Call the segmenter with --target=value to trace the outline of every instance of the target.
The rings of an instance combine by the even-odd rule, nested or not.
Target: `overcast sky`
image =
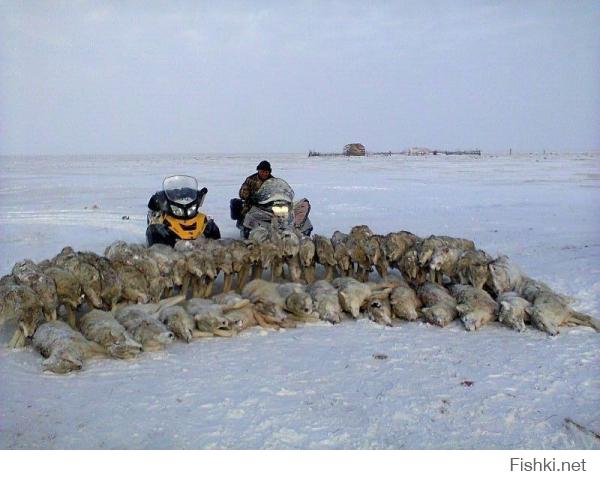
[[[0,0],[0,154],[270,152],[339,151],[346,142],[363,142],[369,150],[399,150],[413,146],[440,148],[480,148],[485,151],[526,150],[588,151],[600,148],[600,1],[441,1],[273,2],[125,1],[50,1]]]

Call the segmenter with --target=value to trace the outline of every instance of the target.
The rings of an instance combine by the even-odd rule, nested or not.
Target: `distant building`
[[[365,146],[359,143],[351,143],[353,144],[348,144],[344,146],[343,153],[346,156],[364,156],[366,155],[366,151]]]
[[[433,154],[433,150],[423,147],[413,147],[408,150],[408,155],[426,155]]]

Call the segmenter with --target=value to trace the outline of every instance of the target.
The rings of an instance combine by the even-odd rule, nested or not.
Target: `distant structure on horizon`
[[[346,156],[364,156],[366,155],[366,151],[365,146],[359,143],[352,143],[344,146],[343,150],[343,154]]]
[[[364,145],[359,143],[352,143],[344,146],[342,153],[322,153],[317,151],[309,150],[308,157],[319,156],[380,156],[403,155],[415,156],[436,155],[440,154],[447,155],[466,155],[481,156],[481,150],[457,150],[453,151],[441,150],[437,150],[424,147],[412,147],[407,150],[399,152],[386,151],[382,152],[367,152]]]
[[[424,155],[437,154],[437,151],[424,147],[412,147],[405,153],[408,155]]]

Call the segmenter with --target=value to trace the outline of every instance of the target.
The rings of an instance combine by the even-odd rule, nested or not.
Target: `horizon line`
[[[154,155],[158,156],[177,155],[185,156],[202,155],[291,155],[307,154],[311,151],[322,151],[310,149],[306,151],[270,152],[266,151],[236,152],[215,151],[213,152],[89,152],[83,153],[79,152],[51,153],[36,153],[12,152],[6,153],[0,152],[0,157],[62,157],[85,156],[145,156]],[[587,150],[581,149],[556,150],[552,149],[529,150],[511,149],[510,147],[505,149],[484,151],[480,149],[481,155],[500,154],[536,154],[571,154],[600,153],[600,148]],[[377,153],[385,153],[391,149],[378,150],[368,151],[365,156],[367,156]],[[392,152],[392,155],[408,155],[408,150]],[[343,152],[331,151],[323,151],[323,155],[332,154],[340,154]],[[441,152],[443,149],[431,149],[429,150]],[[447,151],[457,151],[461,149],[455,149]],[[423,147],[410,147],[413,148],[425,148]]]

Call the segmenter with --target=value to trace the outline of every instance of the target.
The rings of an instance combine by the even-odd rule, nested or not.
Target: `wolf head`
[[[358,318],[360,311],[361,303],[360,299],[353,295],[349,292],[341,289],[338,293],[339,301],[344,311],[350,313],[353,318]]]
[[[520,332],[522,332],[526,329],[524,320],[525,312],[520,313],[516,311],[514,307],[510,303],[505,301],[501,301],[499,305],[499,309],[498,320],[502,323]]]
[[[441,305],[434,305],[431,307],[427,307],[422,309],[422,313],[425,320],[429,323],[442,327],[446,326],[449,323],[455,318],[450,309],[445,307]]]
[[[557,318],[553,315],[534,306],[531,310],[531,320],[533,325],[540,330],[547,332],[549,335],[554,336],[559,334],[559,322]]]
[[[129,334],[125,334],[122,339],[114,343],[107,348],[108,353],[115,358],[124,359],[128,359],[133,358],[140,354],[142,350],[142,345],[129,336]]]
[[[300,316],[307,315],[313,312],[313,307],[314,307],[312,299],[307,293],[301,292],[293,292],[287,297],[285,302],[286,308],[290,312]]]
[[[382,300],[375,298],[369,300],[367,309],[369,318],[373,321],[380,324],[390,326],[392,325],[391,313],[389,304]]]
[[[64,374],[76,370],[81,370],[83,365],[82,361],[72,352],[66,350],[51,356],[42,362],[43,369],[49,371],[60,374]]]

